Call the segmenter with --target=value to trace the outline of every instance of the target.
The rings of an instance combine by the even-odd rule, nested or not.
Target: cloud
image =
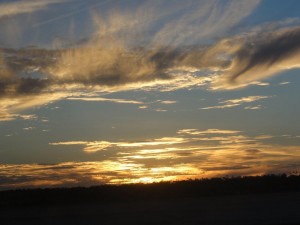
[[[249,97],[245,97],[238,99],[233,99],[220,102],[220,103],[229,104],[237,104],[248,103],[257,101],[263,99],[269,98],[269,96],[247,96]]]
[[[19,118],[27,120],[37,118],[33,115],[22,114],[19,112],[21,112],[26,109],[35,107],[39,107],[61,99],[66,97],[67,93],[61,93],[57,92],[59,93],[41,93],[37,95],[30,95],[4,96],[1,98],[0,105],[0,121],[10,121]]]
[[[188,129],[183,129],[178,131],[177,130],[177,135],[169,137],[165,137],[147,140],[131,142],[119,141],[113,141],[113,142],[104,140],[96,141],[66,141],[49,143],[50,145],[57,146],[65,146],[78,145],[83,146],[83,151],[87,153],[94,153],[98,151],[113,149],[119,149],[122,153],[122,150],[129,149],[134,150],[140,150],[148,152],[175,152],[178,150],[187,149],[191,150],[212,149],[218,149],[220,148],[219,144],[223,144],[222,149],[229,148],[233,148],[233,145],[237,145],[234,148],[238,148],[238,144],[246,145],[250,145],[253,147],[257,146],[256,141],[266,139],[265,137],[271,137],[266,135],[255,138],[251,138],[241,134],[241,131],[232,130],[210,129],[206,130]]]
[[[50,5],[53,4],[65,2],[70,0],[25,0],[21,1],[17,1],[2,3],[0,3],[0,19],[4,17],[20,15],[21,14],[31,13],[45,9]]]
[[[14,108],[22,109],[26,109],[25,104],[29,107],[42,104],[32,104],[33,99],[37,99],[53,101],[55,99],[46,97],[55,95],[54,93],[64,93],[57,100],[68,97],[71,100],[76,100],[72,93],[83,90],[88,91],[114,92],[119,91],[139,89],[148,90],[156,90],[163,89],[168,91],[193,86],[205,85],[208,79],[197,76],[191,73],[184,77],[179,74],[169,74],[164,70],[167,68],[159,68],[160,58],[154,59],[151,52],[145,51],[128,51],[123,47],[111,43],[112,47],[107,47],[107,43],[95,44],[90,43],[81,47],[73,49],[53,50],[30,48],[17,50],[11,49],[2,49],[2,57],[0,57],[0,97],[5,100],[1,105],[1,117],[6,118],[0,120],[11,120],[15,117],[8,115],[15,114]],[[142,104],[137,101],[129,101],[120,99],[116,100],[106,100],[100,97],[91,99],[81,97],[80,100],[91,101],[110,101],[137,104]],[[16,106],[21,102],[22,107]]]
[[[154,110],[157,112],[167,112],[169,110],[159,108]]]
[[[95,161],[89,162],[68,162],[56,164],[25,164],[21,165],[15,164],[6,165],[0,164],[0,190],[16,188],[50,187],[62,187],[89,186],[103,184],[138,183],[166,181],[174,180],[177,177],[188,177],[188,175],[199,174],[198,169],[194,168],[190,165],[175,165],[171,167],[166,166],[162,167],[154,167],[149,169],[145,168],[143,164],[138,164],[126,162],[118,161],[105,160],[99,162]]]
[[[189,1],[183,5],[180,1],[167,9],[162,2],[146,2],[133,12],[124,10],[111,12],[105,16],[93,15],[95,28],[94,35],[77,46],[58,50],[40,49],[30,49],[19,51],[11,49],[4,50],[4,60],[0,61],[2,68],[2,81],[0,87],[3,93],[9,91],[19,93],[37,93],[54,87],[75,85],[85,88],[98,88],[105,91],[117,91],[137,89],[170,91],[182,88],[188,89],[213,84],[211,89],[231,89],[245,87],[251,84],[258,85],[269,85],[258,81],[284,70],[297,67],[297,60],[299,27],[272,29],[267,30],[263,35],[262,31],[225,38],[211,45],[200,45],[204,37],[210,40],[221,35],[226,35],[228,31],[238,24],[253,11],[260,1],[233,1],[227,2],[202,0],[201,4],[197,1]],[[35,72],[42,74],[42,78],[34,78],[30,75]],[[155,33],[152,35],[143,35],[150,30]],[[30,76],[20,77],[24,72]],[[289,24],[280,22],[282,27]],[[162,26],[157,28],[158,20]],[[47,5],[51,1],[43,1]],[[166,20],[169,16],[173,20]]]
[[[15,112],[15,114],[7,112],[6,109],[0,108],[0,121],[9,121],[17,119],[26,120],[37,120],[38,118],[39,117],[33,114],[30,115],[26,114],[16,114]],[[1,108],[1,103],[0,106]],[[3,104],[2,105],[3,107]]]
[[[178,101],[164,100],[159,100],[158,102],[162,104],[168,104],[166,105],[172,104],[176,104],[177,102]]]
[[[104,102],[122,103],[123,104],[144,104],[144,102],[132,100],[120,99],[113,99],[98,97],[68,97],[67,100],[85,101],[89,101]]]
[[[200,109],[218,109],[231,108],[239,106],[246,103],[250,103],[258,101],[262,99],[266,99],[271,97],[269,96],[247,96],[249,97],[245,97],[237,99],[232,99],[218,102],[221,104],[221,105],[206,107]],[[245,107],[245,109],[259,109],[262,107],[260,106],[257,106],[253,107]]]
[[[174,136],[161,137],[149,140],[125,141],[75,141],[51,143],[62,151],[64,146],[82,146],[83,150],[88,153],[105,150],[111,152],[101,161],[73,162],[67,162],[55,164],[0,164],[0,189],[22,188],[31,187],[88,186],[100,184],[123,183],[153,182],[203,178],[231,175],[259,175],[267,173],[290,173],[292,165],[293,171],[299,169],[300,150],[299,145],[285,145],[269,144],[268,139],[277,137],[272,135],[250,136],[241,131],[216,129],[201,130],[195,129],[181,129]],[[290,138],[279,136],[277,138]]]
[[[59,99],[66,98],[70,100],[101,101],[109,101],[136,104],[140,101],[129,101],[121,99],[113,100],[106,100],[100,96],[94,96],[90,98],[73,96],[71,92],[89,91],[112,92],[135,90],[154,91],[172,91],[180,89],[206,88],[211,89],[230,89],[238,87],[244,87],[250,84],[261,85],[268,85],[257,80],[264,79],[266,75],[254,76],[243,75],[236,72],[246,68],[260,68],[270,62],[266,58],[273,54],[266,51],[279,45],[278,53],[285,52],[282,56],[272,60],[272,65],[282,64],[284,58],[293,58],[296,52],[290,55],[288,50],[293,48],[285,43],[281,44],[280,40],[291,38],[293,44],[297,45],[297,28],[290,28],[284,31],[277,31],[261,37],[251,34],[243,38],[239,35],[226,38],[218,38],[226,35],[256,8],[260,1],[235,1],[225,2],[216,0],[212,1],[189,1],[185,3],[178,1],[170,7],[159,1],[150,1],[140,5],[136,10],[111,11],[100,16],[93,12],[94,28],[94,34],[85,40],[61,49],[48,49],[36,48],[14,49],[2,48],[0,60],[0,98],[15,100],[36,98],[54,93],[65,93]],[[58,1],[27,1],[27,5],[32,2],[32,10],[38,10],[42,3],[46,6]],[[15,110],[6,109],[1,111],[2,120],[10,120],[14,118]],[[218,108],[236,107],[239,103],[226,103]],[[261,64],[254,64],[259,61],[253,59],[261,56]],[[271,41],[268,48],[267,42],[269,35]],[[265,49],[265,56],[260,53],[261,49]],[[250,36],[251,44],[245,41]],[[171,103],[171,101],[165,101],[161,104]],[[213,44],[212,40],[219,40]]]
[[[153,53],[146,51],[127,50],[122,46],[119,47],[112,42],[110,48],[106,42],[98,44],[93,41],[88,44],[74,49],[53,50],[29,48],[19,50],[9,49],[2,49],[2,57],[0,57],[0,96],[33,95],[44,93],[64,90],[67,88],[71,90],[77,89],[94,90],[98,90],[110,92],[126,90],[141,89],[149,90],[158,89],[173,90],[195,86],[201,86],[206,84],[210,79],[206,77],[199,77],[193,73],[185,73],[185,77],[182,77],[182,73],[176,73],[176,71],[168,71],[168,67],[164,68],[159,65],[163,57],[152,56]]]
[[[277,85],[287,85],[291,83],[292,82],[282,82]]]
[[[262,105],[259,105],[255,106],[250,106],[244,107],[244,109],[253,110],[257,110],[262,109]]]
[[[56,146],[65,145],[82,145],[84,146],[83,150],[87,153],[93,153],[99,151],[106,150],[112,147],[121,148],[127,148],[131,147],[132,148],[149,146],[170,145],[171,145],[184,142],[185,140],[181,138],[169,137],[171,138],[165,137],[164,138],[151,140],[150,141],[136,142],[118,142],[98,141],[87,142],[85,141],[76,141],[58,142],[50,143],[48,144]]]
[[[1,112],[0,115],[0,122],[3,121],[1,122],[5,121],[8,121],[15,120],[17,116],[17,115],[9,113]]]
[[[76,83],[93,86],[97,85],[108,86],[117,86],[124,85],[128,83],[141,83],[158,79],[168,79],[167,75],[161,72],[157,71],[157,65],[148,58],[141,55],[145,53],[138,54],[127,52],[126,54],[126,49],[122,46],[112,42],[111,40],[110,47],[106,47],[107,43],[106,42],[93,44],[89,46],[84,47],[68,51],[62,53],[61,57],[58,61],[58,64],[50,72],[53,78],[59,80],[64,83]]]
[[[242,131],[230,130],[213,129],[207,129],[209,130],[202,131],[195,129],[183,129],[176,132],[179,134],[198,135],[202,135],[217,134],[225,135],[228,134],[237,134],[241,132]]]
[[[238,104],[225,104],[227,105],[213,106],[208,107],[200,108],[205,110],[210,109],[219,109],[232,108],[240,105]]]
[[[28,131],[34,130],[36,128],[34,127],[26,127],[24,128],[23,129],[23,130]]]
[[[163,25],[162,29],[155,34],[153,42],[160,45],[174,45],[176,46],[182,44],[189,45],[197,43],[201,40],[209,40],[227,32],[242,21],[246,17],[257,7],[261,0],[247,1],[242,1],[234,0],[229,2],[219,1],[204,0],[202,1],[190,1],[184,2],[178,1],[171,8],[177,13],[172,17],[172,21]],[[185,13],[178,14],[179,10]]]
[[[158,1],[147,1],[136,9],[131,11],[127,10],[120,11],[112,10],[105,16],[100,16],[95,13],[93,15],[95,29],[94,36],[92,37],[82,45],[65,51],[60,51],[56,65],[50,70],[56,78],[60,77],[63,80],[69,80],[92,84],[112,84],[152,80],[166,76],[162,74],[164,69],[168,68],[182,56],[186,64],[200,63],[190,59],[197,57],[208,58],[212,53],[208,54],[194,50],[192,54],[196,57],[187,57],[183,50],[178,51],[178,47],[187,41],[176,41],[170,45],[169,41],[179,37],[177,33],[180,33],[181,38],[198,41],[204,36],[214,37],[220,33],[224,33],[240,22],[244,18],[251,13],[258,4],[260,0],[249,1],[232,1],[228,3],[215,0],[211,1],[204,0],[202,1],[190,1],[183,3],[180,1],[176,1],[177,4],[172,3],[171,7],[166,7],[166,4]],[[142,33],[148,30],[153,30],[152,26],[156,26],[162,22],[164,26],[155,30],[154,38],[144,43],[139,51],[131,51],[132,43],[138,41],[135,35],[139,35],[139,39],[148,39],[149,35],[143,35]],[[34,4],[49,4],[57,1],[28,1],[27,4],[34,2]],[[209,18],[205,19],[209,12],[211,12]],[[168,35],[162,39],[161,34]],[[47,51],[45,55],[48,55],[51,51]],[[173,18],[170,20],[166,20],[167,17]],[[207,63],[212,60],[204,60]],[[138,43],[136,47],[141,47]]]
[[[149,107],[145,105],[142,106],[139,106],[139,109],[147,109]]]
[[[229,89],[242,87],[256,81],[262,80],[280,73],[284,71],[296,68],[300,68],[299,60],[300,54],[300,27],[296,26],[297,27],[286,28],[264,33],[259,33],[253,37],[249,36],[249,40],[238,43],[239,46],[233,54],[233,59],[231,65],[226,73],[220,77],[218,81],[215,84],[215,89]]]
[[[38,118],[38,116],[34,114],[28,114],[26,115],[25,113],[24,115],[20,115],[20,118],[24,120],[37,120]]]

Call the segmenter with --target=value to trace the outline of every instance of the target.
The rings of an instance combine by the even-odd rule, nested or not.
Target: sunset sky
[[[300,106],[299,102],[300,72],[300,1],[295,0],[77,0],[0,0],[0,189],[31,187],[70,186],[163,181],[238,175],[257,175],[269,173],[300,173]]]

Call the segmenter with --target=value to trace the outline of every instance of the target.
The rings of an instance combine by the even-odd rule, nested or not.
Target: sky
[[[300,170],[300,106],[299,102],[300,70],[300,1],[296,0],[159,0],[0,0],[0,190],[17,188],[87,186],[105,184],[141,183],[230,176],[250,176],[274,173],[298,174]]]

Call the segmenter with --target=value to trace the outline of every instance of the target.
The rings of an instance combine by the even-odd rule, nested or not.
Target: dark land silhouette
[[[300,176],[294,175],[290,176],[284,175],[271,175],[252,177],[231,177],[156,183],[150,184],[106,185],[90,187],[31,189],[0,191],[0,224],[65,224],[150,224],[228,224],[233,225],[237,224],[280,225],[293,225],[300,224]]]

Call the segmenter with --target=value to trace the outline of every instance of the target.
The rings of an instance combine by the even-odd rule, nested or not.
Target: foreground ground
[[[194,199],[188,198],[172,200],[136,202],[127,202],[95,204],[88,204],[57,206],[36,206],[5,209],[1,210],[0,219],[2,225],[15,225],[19,224],[30,225],[46,224],[64,225],[91,224],[124,225],[141,224],[146,225],[150,224],[173,225],[181,224],[186,225],[192,224],[237,225],[246,225],[250,224],[263,225],[293,225],[300,224],[300,192],[295,193],[286,193],[255,195],[204,197]]]
[[[131,225],[135,224],[148,225],[199,225],[296,225],[300,224],[300,200],[299,177],[290,178],[282,177],[268,177],[266,178],[244,179],[212,180],[201,182],[196,181],[171,184],[139,185],[125,186],[109,186],[89,188],[61,189],[46,189],[0,192],[0,225],[7,225],[49,225],[77,225],[82,224],[91,225],[95,224],[112,225]]]

